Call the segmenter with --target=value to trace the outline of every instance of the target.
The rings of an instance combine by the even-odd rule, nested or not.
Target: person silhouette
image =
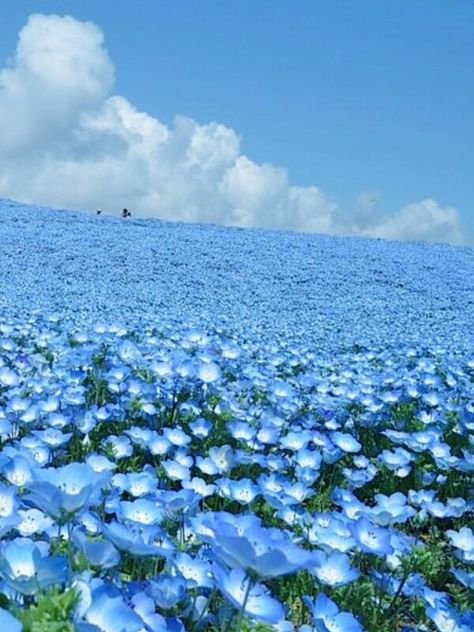
[[[131,215],[130,210],[129,212],[127,208],[124,208],[122,211],[122,218],[130,217]]]

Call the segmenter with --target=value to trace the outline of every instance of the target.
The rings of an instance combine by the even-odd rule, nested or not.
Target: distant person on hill
[[[102,211],[100,208],[98,208],[96,213],[97,215],[101,215]]]
[[[122,218],[124,218],[131,217],[131,213],[128,209],[124,208],[122,212]]]

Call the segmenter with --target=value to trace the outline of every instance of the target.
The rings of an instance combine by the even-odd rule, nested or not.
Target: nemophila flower
[[[427,489],[415,490],[410,489],[408,493],[408,499],[411,504],[420,507],[425,507],[429,503],[433,502],[436,497],[436,491]]]
[[[27,537],[45,532],[54,524],[53,520],[49,518],[41,511],[37,509],[31,509],[27,510],[19,510],[18,514],[20,521],[15,527],[22,536]]]
[[[282,447],[288,450],[295,452],[305,449],[312,439],[310,431],[300,431],[292,431],[288,432],[285,436],[281,437],[279,442]]]
[[[111,521],[110,523],[102,524],[101,529],[104,536],[114,544],[119,550],[127,552],[133,555],[142,556],[150,556],[165,557],[170,554],[172,547],[161,546],[164,544],[168,545],[165,536],[165,531],[156,525],[150,526],[140,526],[137,522],[132,526],[123,524],[116,521]]]
[[[133,496],[138,498],[152,494],[157,490],[158,481],[151,468],[149,468],[142,472],[132,472],[125,474],[120,473],[116,474],[112,477],[111,484],[122,492],[126,492]]]
[[[363,632],[363,628],[354,616],[347,612],[341,612],[337,604],[321,592],[314,600],[307,596],[303,597],[304,602],[310,610],[315,628],[316,632]]]
[[[293,484],[285,488],[283,500],[284,504],[291,504],[291,502],[301,503],[308,498],[314,495],[315,491],[305,483],[298,481]]]
[[[290,484],[289,479],[284,476],[280,474],[270,473],[272,474],[261,473],[257,479],[257,482],[260,488],[264,492],[268,492],[277,494],[283,490],[286,485]]]
[[[227,479],[229,490],[228,497],[242,505],[247,505],[255,499],[260,492],[260,488],[247,478],[236,480]]]
[[[156,605],[152,598],[148,596],[142,591],[133,595],[130,602],[134,612],[139,616],[147,627],[143,629],[152,632],[168,632],[169,629],[167,620],[161,615],[156,612]]]
[[[0,607],[0,629],[10,632],[23,632],[23,625],[19,620],[6,610]]]
[[[89,411],[81,411],[76,415],[74,417],[74,425],[76,430],[77,430],[87,438],[92,431],[97,425],[97,418]]]
[[[338,448],[347,453],[356,453],[360,451],[362,446],[351,434],[339,432],[332,432],[330,436],[332,441]]]
[[[415,515],[416,511],[408,505],[406,496],[399,491],[389,496],[382,494],[376,494],[375,499],[377,503],[372,509],[370,516],[376,523],[382,526],[392,525],[398,523],[403,523]]]
[[[466,502],[462,499],[449,499],[446,504],[445,504],[440,501],[436,501],[427,502],[424,507],[429,514],[437,518],[461,517],[466,509]]]
[[[66,582],[69,572],[67,560],[64,556],[48,555],[48,543],[19,538],[4,544],[0,561],[0,572],[3,579],[10,588],[24,595],[31,595],[54,584],[62,584]]]
[[[20,378],[18,374],[12,370],[5,366],[0,367],[0,386],[6,388],[11,388],[17,386],[20,382]]]
[[[336,587],[344,585],[353,581],[359,576],[358,570],[350,566],[350,559],[346,554],[336,551],[327,554],[322,551],[316,551],[313,555],[312,560],[308,569],[320,582],[331,587]]]
[[[193,510],[197,506],[201,499],[199,495],[193,491],[188,489],[181,489],[177,491],[169,490],[159,490],[156,496],[156,500],[166,513],[170,515],[177,513],[186,513]]]
[[[41,467],[47,464],[50,459],[51,452],[48,446],[44,444],[38,439],[30,435],[22,438],[21,441],[22,452],[25,448],[27,453],[31,456],[35,464]]]
[[[469,624],[464,624],[460,614],[453,608],[444,604],[438,604],[433,607],[426,608],[426,615],[434,624],[439,632],[471,632],[472,628]]]
[[[93,513],[89,511],[84,511],[76,516],[76,520],[77,524],[82,526],[86,532],[92,535],[97,535],[101,533],[101,528],[102,522],[98,516]]]
[[[276,444],[279,440],[280,434],[280,429],[271,426],[263,424],[258,431],[256,436],[259,442],[266,445],[272,445]]]
[[[207,438],[212,428],[212,423],[209,421],[201,417],[197,417],[193,422],[189,423],[189,427],[194,437],[201,439]]]
[[[202,457],[198,455],[196,458],[196,467],[204,474],[208,476],[215,476],[221,473],[220,469],[213,460],[209,457]]]
[[[297,481],[301,483],[305,486],[312,486],[315,482],[320,476],[320,472],[311,468],[296,466],[295,471],[295,477]]]
[[[93,453],[87,455],[85,461],[94,471],[99,473],[104,472],[112,472],[117,468],[117,464],[112,461],[106,457],[102,455]]]
[[[346,516],[352,520],[366,513],[368,509],[350,490],[342,490],[341,488],[335,487],[331,496],[334,503],[340,506]]]
[[[374,554],[380,556],[385,556],[394,552],[390,542],[390,531],[384,528],[378,527],[365,517],[357,519],[354,523],[348,525],[350,530],[356,541],[361,551]]]
[[[342,471],[349,485],[349,489],[353,489],[357,488],[362,487],[372,480],[377,475],[377,470],[373,465],[371,468],[366,470],[358,469],[343,468]]]
[[[102,584],[90,592],[87,599],[90,603],[84,613],[82,618],[87,622],[96,626],[102,632],[141,632],[144,627],[144,623],[140,616],[137,615],[131,607],[126,604],[119,590],[110,584]]]
[[[166,437],[157,435],[152,438],[148,444],[148,449],[152,455],[157,456],[164,456],[172,450],[172,444]]]
[[[233,438],[239,441],[247,442],[251,442],[255,437],[257,430],[246,422],[236,420],[230,422],[227,427],[229,432]]]
[[[90,540],[85,533],[79,529],[75,529],[73,533],[73,540],[75,544],[85,557],[88,563],[93,567],[104,569],[109,569],[114,567],[120,562],[120,556],[116,549],[110,541],[106,540]]]
[[[298,451],[294,459],[295,463],[296,463],[303,468],[308,468],[317,470],[320,466],[322,461],[322,455],[320,451],[314,450],[303,449]]]
[[[39,401],[39,407],[42,412],[47,414],[58,411],[60,407],[60,401],[58,397],[54,396],[50,396],[43,400]]]
[[[239,568],[234,568],[229,572],[225,570],[220,566],[216,564],[212,569],[217,587],[228,601],[239,611],[243,610],[244,615],[254,620],[271,624],[275,624],[279,621],[284,618],[285,613],[282,605],[270,595],[269,591],[262,584],[254,583],[246,575],[245,571]]]
[[[195,587],[212,588],[213,584],[212,576],[210,570],[210,566],[208,561],[203,559],[194,558],[190,555],[181,551],[173,557],[172,564],[186,580],[189,587],[193,588]]]
[[[281,531],[268,529],[260,527],[248,528],[240,535],[225,535],[216,531],[212,540],[207,539],[212,546],[213,555],[230,567],[238,566],[248,572],[262,578],[270,578],[292,573],[305,567],[311,563],[312,557],[309,552],[300,548],[285,537]]]
[[[474,572],[468,572],[462,569],[456,568],[451,568],[450,571],[455,578],[463,585],[471,590],[474,590]]]
[[[111,450],[115,459],[122,459],[131,456],[133,453],[133,448],[131,443],[128,437],[123,435],[121,436],[109,435],[103,442],[105,446]]]
[[[403,448],[396,448],[392,451],[384,449],[378,458],[388,469],[392,471],[400,478],[405,478],[410,473],[411,469],[410,463],[412,462],[414,458],[412,454]]]
[[[133,501],[120,501],[115,505],[117,515],[123,522],[134,523],[141,526],[150,526],[160,524],[164,517],[165,512],[162,508],[158,506],[156,502],[144,498],[140,498]]]
[[[0,438],[4,441],[9,438],[16,437],[17,431],[14,427],[12,422],[8,419],[4,413],[0,412]]]
[[[190,480],[184,480],[181,484],[184,489],[189,489],[193,491],[203,498],[211,496],[216,492],[217,487],[213,484],[207,484],[205,480],[199,477],[194,477]]]
[[[339,551],[343,553],[347,552],[356,546],[356,542],[345,522],[334,516],[327,514],[313,517],[309,524],[307,535],[309,542],[321,548],[326,551]]]
[[[324,445],[322,449],[323,462],[327,464],[331,465],[335,463],[340,459],[341,459],[344,453],[339,447],[331,443],[327,443],[329,444]]]
[[[186,447],[180,447],[175,451],[174,456],[174,460],[181,465],[185,467],[191,468],[194,464],[194,459],[192,455],[188,451]]]
[[[108,484],[109,476],[108,472],[97,473],[87,464],[71,463],[60,468],[33,469],[33,479],[25,484],[30,492],[25,498],[30,504],[56,519],[63,519],[87,507],[98,503],[101,499],[102,491]]]
[[[19,505],[19,500],[17,496],[17,492],[15,487],[10,487],[0,483],[0,530],[3,530],[5,522],[6,521],[16,514],[16,511]]]
[[[73,433],[62,433],[59,429],[53,428],[48,428],[43,431],[33,430],[31,434],[39,439],[49,447],[55,449],[64,445],[71,439]]]
[[[191,441],[191,437],[184,432],[180,428],[176,427],[174,428],[163,428],[163,433],[166,438],[175,446],[181,447],[188,445]]]
[[[219,473],[226,473],[230,471],[236,464],[234,452],[231,446],[227,445],[225,445],[218,447],[211,447],[209,450],[209,457],[215,465]]]
[[[206,384],[216,383],[221,377],[222,373],[220,367],[216,363],[210,362],[200,362],[197,368],[197,375],[200,380]]]
[[[159,609],[168,610],[183,600],[186,594],[186,581],[180,574],[172,575],[167,573],[163,573],[148,581],[146,587],[146,592],[155,602]]]
[[[451,468],[456,467],[459,461],[459,458],[451,454],[451,449],[449,445],[442,442],[432,444],[429,449],[429,450],[435,461],[437,467],[443,470],[447,470]]]
[[[259,517],[251,513],[237,515],[226,512],[201,512],[190,519],[193,530],[200,538],[212,544],[216,535],[242,536],[249,529],[261,527],[262,522]]]
[[[134,444],[143,448],[146,448],[148,444],[154,437],[158,436],[156,432],[148,428],[144,428],[137,426],[132,426],[129,428],[124,430],[124,434],[126,434]]]
[[[474,533],[472,529],[468,527],[462,527],[459,531],[451,530],[447,530],[446,533],[452,546],[456,548],[455,555],[465,563],[470,563],[474,562]]]
[[[421,431],[415,432],[408,436],[404,443],[415,452],[422,452],[429,449],[430,447],[442,440],[442,433],[436,429],[428,429]]]
[[[175,460],[169,460],[165,461],[161,461],[161,465],[165,472],[168,478],[174,481],[178,481],[189,480],[191,476],[190,468],[182,465]]]

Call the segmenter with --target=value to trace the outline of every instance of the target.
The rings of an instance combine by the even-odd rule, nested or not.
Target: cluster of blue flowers
[[[143,221],[123,222],[74,214],[34,210],[53,222],[25,255],[30,263],[52,249],[64,267],[43,274],[21,266],[21,255],[11,270],[20,284],[0,298],[5,308],[0,321],[0,623],[13,632],[29,629],[24,616],[55,588],[74,593],[68,628],[80,632],[142,632],[258,629],[309,632],[411,631],[468,632],[474,628],[474,533],[471,525],[474,507],[474,356],[466,325],[474,325],[467,295],[450,297],[450,283],[458,282],[472,251],[453,248],[431,285],[424,287],[417,272],[402,269],[424,259],[433,276],[433,254],[444,247],[396,245],[386,243],[163,224]],[[123,249],[135,229],[138,249],[159,248],[143,267],[106,271],[95,289],[90,285],[94,269],[108,264],[114,269],[121,252],[106,251],[87,258],[105,225]],[[342,273],[331,279],[333,293],[310,297],[302,279],[313,274],[327,274],[313,263],[326,261],[318,249],[327,245],[329,268],[343,271],[337,252],[356,258],[350,297]],[[21,235],[36,234],[37,222],[31,209],[3,203],[0,216],[11,239],[1,256],[6,266]],[[359,243],[366,244],[384,281],[369,288]],[[195,247],[197,254],[191,285],[178,268]],[[168,277],[155,282],[153,263],[162,255],[170,258]],[[279,248],[289,259],[273,271],[259,266]],[[225,266],[242,249],[235,288]],[[227,286],[220,294],[207,283],[222,274]],[[220,252],[208,243],[225,238],[236,243]],[[91,227],[83,242],[74,243],[78,226]],[[412,254],[412,258],[395,265],[395,253]],[[207,263],[202,248],[207,242],[213,259]],[[372,301],[363,313],[359,295]],[[174,243],[173,257],[162,249]],[[198,285],[198,268],[207,286]],[[86,269],[78,271],[78,253]]]

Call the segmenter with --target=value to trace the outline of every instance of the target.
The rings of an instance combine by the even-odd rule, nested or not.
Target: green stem
[[[250,575],[246,575],[246,579],[248,580],[248,584],[245,591],[244,600],[240,610],[239,613],[237,621],[236,630],[239,631],[240,629],[240,624],[244,615],[245,607],[246,607],[250,592],[255,582],[248,576]],[[244,581],[245,583],[245,578]]]

